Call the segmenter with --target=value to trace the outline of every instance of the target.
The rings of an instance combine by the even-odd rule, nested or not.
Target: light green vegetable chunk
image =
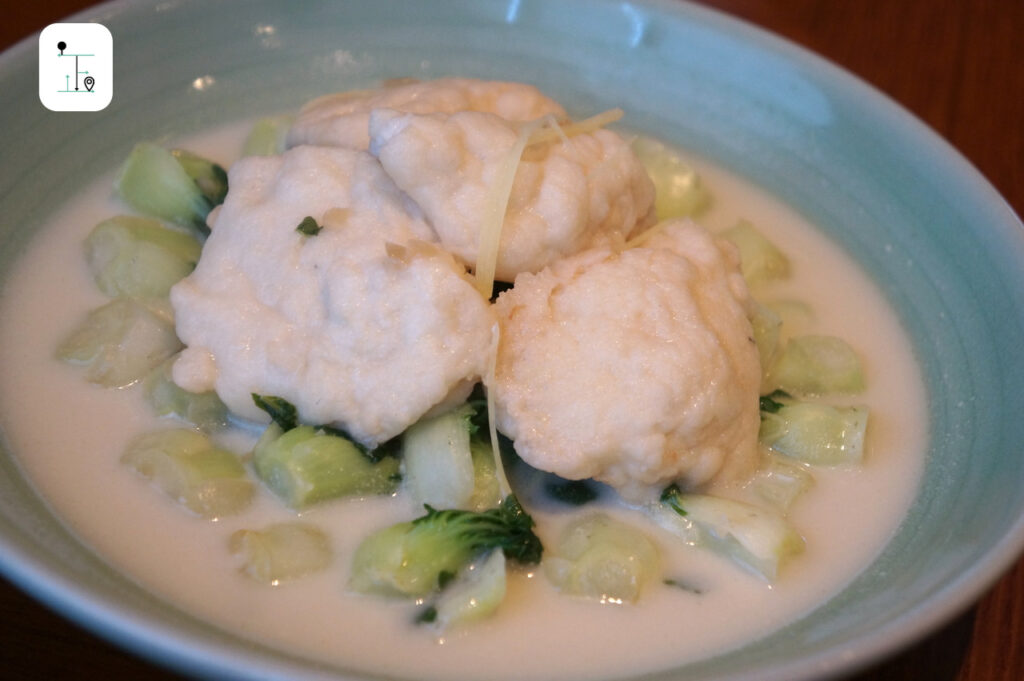
[[[759,438],[762,443],[775,451],[806,463],[824,465],[856,464],[862,461],[864,454],[864,444],[869,412],[865,407],[841,407],[818,403],[799,402],[783,405],[775,413],[763,413]]]
[[[361,542],[354,555],[349,587],[358,592],[397,596],[420,597],[438,590],[472,560],[493,549],[500,548],[507,557],[522,563],[538,563],[543,550],[540,541],[532,531],[533,521],[523,510],[514,496],[510,495],[496,508],[480,512],[461,510],[437,510],[427,507],[427,514],[412,521],[399,523],[375,532]]]
[[[211,432],[226,426],[228,418],[228,410],[215,392],[193,393],[185,390],[177,385],[171,377],[171,369],[175,358],[171,357],[150,372],[143,382],[144,396],[158,416],[176,416],[206,432]]]
[[[830,336],[808,335],[790,339],[777,354],[765,373],[763,387],[766,391],[781,390],[793,395],[854,394],[865,390],[865,381],[861,362],[854,350],[842,339]]]
[[[470,443],[472,426],[470,420],[474,412],[472,406],[465,405],[435,417],[420,420],[405,431],[402,437],[402,450],[404,461],[404,480],[415,502],[420,505],[425,504],[439,508],[467,508],[474,490],[475,475]]]
[[[789,337],[799,336],[808,334],[817,318],[816,314],[812,307],[804,301],[789,299],[782,299],[763,303],[780,318],[785,335]]]
[[[750,482],[750,487],[758,497],[784,513],[788,510],[797,499],[814,485],[814,477],[810,472],[800,465],[783,461],[779,456],[769,455]]]
[[[145,434],[131,441],[120,460],[151,482],[165,494],[192,511],[206,518],[214,518],[239,512],[251,502],[254,492],[254,486],[238,457],[231,452],[215,447],[205,435],[190,429],[168,429]]]
[[[228,176],[223,167],[216,163],[183,149],[172,149],[171,153],[188,175],[195,183],[211,207],[221,204],[225,199],[228,189]]]
[[[483,558],[471,564],[462,570],[453,582],[447,585],[439,596],[434,606],[436,614],[434,621],[437,627],[443,630],[472,623],[490,616],[498,607],[504,599],[507,589],[505,554],[499,550],[493,550]]]
[[[593,513],[584,516],[571,523],[563,530],[557,545],[544,560],[545,575],[562,592],[597,600],[603,603],[623,603],[636,601],[646,583],[658,572],[660,564],[659,552],[653,542],[635,528],[603,513]]]
[[[666,146],[656,140],[646,137],[639,137],[632,143],[632,148],[647,171],[655,186],[655,212],[659,221],[672,218],[698,215],[711,204],[711,196],[697,172]]]
[[[770,582],[776,579],[781,568],[788,559],[804,550],[804,540],[781,514],[739,501],[699,494],[685,494],[672,485],[663,493],[661,501],[647,506],[646,510],[657,523],[680,538],[685,542],[712,550],[751,572],[764,578]]]
[[[204,220],[214,204],[209,200],[195,180],[186,170],[172,152],[152,143],[144,142],[136,145],[121,169],[115,182],[115,188],[126,203],[141,213],[181,225],[195,228],[204,234],[207,230]]]
[[[353,442],[345,438],[330,434],[312,426],[298,426],[285,432],[276,424],[271,424],[257,443],[253,452],[253,464],[258,475],[273,492],[293,508],[301,509],[318,502],[343,496],[387,494],[396,490],[399,479],[399,463],[395,458],[386,456],[375,462],[361,452]]]
[[[256,581],[270,585],[275,585],[326,569],[331,563],[333,556],[328,536],[316,526],[300,522],[287,522],[268,526],[261,530],[242,529],[232,534],[229,540],[229,550],[241,559],[240,571]]]
[[[86,259],[97,285],[104,294],[112,297],[123,296],[142,298],[166,297],[171,287],[191,272],[198,261],[201,249],[199,242],[191,235],[165,227],[153,219],[130,216],[116,216],[98,224],[85,240]]]
[[[742,272],[748,284],[753,287],[769,282],[787,278],[790,274],[790,264],[788,258],[749,221],[743,220],[721,235],[737,246],[740,254]]]
[[[145,304],[130,298],[118,298],[90,313],[57,348],[56,354],[59,359],[72,364],[84,366],[87,380],[108,387],[124,387],[142,378],[169,357],[181,349],[182,345],[175,334],[172,312],[169,306],[150,301]]]
[[[285,149],[285,138],[293,120],[293,116],[283,115],[258,119],[244,142],[242,156],[270,156],[282,153]]]

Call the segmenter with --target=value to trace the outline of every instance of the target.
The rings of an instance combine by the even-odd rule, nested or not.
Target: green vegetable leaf
[[[487,549],[501,548],[507,557],[526,564],[539,563],[543,549],[540,540],[533,532],[534,521],[524,510],[514,495],[508,495],[499,507],[477,512],[455,509],[438,510],[426,505],[427,514],[412,521],[413,527],[430,525],[440,532],[448,533],[468,548],[470,553],[477,553]]]
[[[760,411],[772,414],[777,413],[785,404],[779,401],[781,399],[790,399],[790,395],[784,391],[780,390],[776,390],[771,393],[760,397]]]
[[[667,487],[663,491],[660,496],[660,502],[670,508],[681,516],[687,516],[687,512],[683,508],[680,502],[681,491],[678,485],[674,483]]]
[[[667,578],[662,581],[667,586],[674,587],[695,595],[701,595],[705,592],[702,588],[682,579]]]
[[[414,619],[416,624],[429,624],[434,623],[437,619],[438,613],[435,606],[431,605],[422,610],[418,616]]]
[[[272,396],[264,396],[252,393],[252,398],[257,407],[266,412],[271,418],[282,430],[286,432],[295,428],[298,424],[297,411],[294,405],[280,397]]]
[[[307,236],[315,236],[322,230],[322,226],[318,224],[314,218],[310,216],[306,216],[299,224],[295,230]]]

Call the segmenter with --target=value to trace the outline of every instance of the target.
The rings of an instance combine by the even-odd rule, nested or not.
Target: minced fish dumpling
[[[563,108],[535,87],[524,83],[480,80],[467,78],[444,78],[428,81],[403,81],[396,84],[375,89],[350,91],[327,95],[310,101],[302,109],[288,132],[287,145],[311,144],[365,149],[369,146],[368,121],[370,112],[375,109],[386,108],[412,113],[475,111],[490,112],[512,121],[527,121],[550,115],[560,118],[566,116]]]
[[[749,299],[734,249],[690,221],[677,220],[664,226],[640,246],[626,250],[593,249],[555,263],[537,274],[521,274],[496,303],[501,333],[493,384],[498,428],[515,441],[516,451],[532,466],[571,479],[594,478],[614,486],[626,499],[643,500],[672,480],[692,485],[743,478],[757,468],[760,365],[747,314]]]
[[[505,214],[496,271],[497,280],[512,281],[519,272],[535,272],[557,259],[599,244],[621,244],[628,236],[653,222],[654,186],[641,163],[623,138],[608,129],[597,130],[527,147],[518,166]],[[472,268],[476,261],[482,228],[499,177],[516,145],[521,126],[494,114],[475,112],[411,114],[380,108],[370,115],[371,153],[378,157],[389,177],[420,206],[444,247]]]
[[[251,393],[279,396],[293,403],[305,423],[338,425],[369,447],[397,435],[434,406],[458,392],[462,398],[485,369],[495,316],[486,301],[476,292],[463,267],[431,242],[433,232],[367,152],[336,148],[298,147],[275,157],[247,157],[230,168],[228,197],[211,222],[212,230],[195,271],[171,289],[179,338],[188,346],[173,367],[174,380],[189,391],[215,390],[234,413],[254,421],[267,418],[253,403]],[[322,230],[296,230],[306,216],[312,217]]]

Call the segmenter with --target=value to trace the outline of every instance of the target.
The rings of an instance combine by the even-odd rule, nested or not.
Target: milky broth
[[[118,462],[126,442],[138,433],[171,425],[150,415],[138,388],[106,389],[86,383],[81,371],[53,359],[54,347],[89,310],[106,302],[92,282],[83,259],[82,241],[97,221],[123,210],[111,198],[111,177],[103,178],[56,214],[11,272],[0,303],[0,417],[5,435],[30,481],[69,527],[111,565],[171,603],[223,627],[287,651],[337,664],[344,669],[429,679],[484,677],[491,679],[604,678],[662,668],[731,649],[791,622],[832,596],[874,559],[894,532],[914,494],[922,466],[926,424],[922,382],[907,340],[879,292],[844,255],[788,208],[725,172],[694,159],[716,202],[701,221],[714,230],[727,228],[740,218],[750,219],[789,254],[795,277],[771,292],[772,297],[806,300],[815,308],[816,322],[808,331],[837,335],[849,341],[864,358],[869,389],[855,400],[871,406],[867,460],[860,469],[815,469],[816,486],[796,503],[789,517],[808,543],[805,553],[788,564],[772,586],[713,555],[681,545],[625,508],[614,512],[656,538],[663,548],[665,575],[701,587],[701,595],[659,584],[649,587],[635,606],[604,605],[557,595],[540,571],[511,575],[508,596],[495,617],[439,638],[430,630],[410,624],[417,608],[410,604],[348,593],[345,588],[350,556],[361,538],[374,529],[419,514],[405,496],[330,502],[301,515],[330,533],[336,560],[328,571],[272,588],[242,576],[226,545],[232,532],[295,517],[266,492],[244,513],[210,522],[188,514]],[[224,163],[236,156],[247,126],[237,125],[184,140],[179,145]],[[553,511],[529,508],[547,545],[576,510]],[[251,445],[253,433],[229,434],[227,444],[242,453]]]

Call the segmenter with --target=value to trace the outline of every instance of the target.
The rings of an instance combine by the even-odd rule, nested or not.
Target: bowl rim
[[[0,533],[0,574],[54,611],[130,653],[186,674],[244,679],[293,678],[297,672],[310,679],[338,679],[342,670],[321,673],[278,650],[240,652],[244,640],[238,637],[239,649],[205,641],[202,637],[98,595],[95,589],[67,577],[43,559],[17,546]],[[929,597],[868,634],[851,639],[843,649],[832,648],[794,660],[782,661],[767,673],[763,670],[728,675],[731,681],[797,681],[847,675],[894,654],[942,627],[969,608],[1024,555],[1024,508],[1000,539],[985,551],[981,560],[931,593]],[[963,153],[902,104],[842,66],[813,51],[742,18],[686,0],[632,0],[628,4],[711,26],[717,32],[727,32],[754,46],[802,63],[813,75],[816,82],[828,82],[832,88],[856,93],[872,114],[927,144],[927,151],[944,162],[958,178],[986,196],[990,206],[1005,214],[1006,224],[1024,237],[1024,225],[1009,203]],[[107,0],[65,17],[60,22],[119,20],[125,14],[152,6],[156,0]],[[0,75],[16,67],[35,50],[39,32],[26,36],[0,54]],[[685,665],[654,673],[653,679],[684,670]],[[200,0],[186,0],[185,5],[200,5]],[[374,674],[369,679],[386,678]]]

